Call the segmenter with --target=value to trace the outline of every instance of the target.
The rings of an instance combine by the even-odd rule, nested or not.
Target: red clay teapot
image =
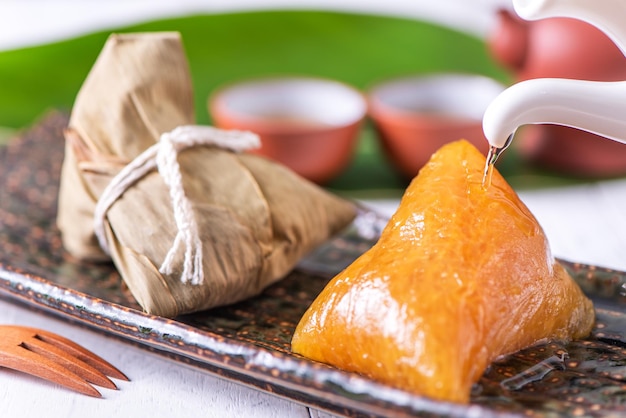
[[[510,10],[498,10],[497,24],[488,41],[493,56],[502,64],[513,71],[518,81],[529,79],[550,77],[602,81],[619,81],[626,80],[626,59],[618,47],[603,31],[588,23],[578,19],[557,17],[533,21],[523,20]]]
[[[604,31],[591,24],[573,17],[547,17],[532,21],[524,20],[508,10],[499,10],[497,23],[488,40],[491,53],[501,64],[512,71],[517,81],[551,78],[610,82],[626,80],[626,57],[615,42],[616,36],[609,37],[607,33],[615,35],[605,27]],[[525,127],[521,133],[522,139],[518,145],[522,154],[534,162],[558,171],[584,176],[610,176],[626,174],[626,145],[565,125],[546,116],[543,120],[537,120]],[[515,0],[516,9],[529,8],[533,1]],[[555,11],[552,15],[569,16],[564,12]],[[586,101],[587,97],[576,97],[572,100]],[[592,8],[597,3],[588,4],[584,7]],[[570,5],[581,1],[569,0]],[[610,3],[615,0],[602,0]],[[532,102],[526,106],[535,106]]]

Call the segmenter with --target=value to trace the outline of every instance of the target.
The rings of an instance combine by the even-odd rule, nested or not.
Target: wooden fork
[[[43,330],[19,326],[5,325],[0,325],[0,367],[6,367],[42,378],[89,396],[101,397],[101,393],[90,384],[112,389],[118,388],[107,376],[122,380],[129,380],[124,374],[103,359],[75,343],[63,337]]]

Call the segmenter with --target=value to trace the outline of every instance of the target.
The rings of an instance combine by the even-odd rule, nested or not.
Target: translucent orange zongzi
[[[468,402],[472,385],[478,380],[490,362],[500,355],[511,353],[545,339],[569,340],[586,337],[594,323],[594,307],[567,272],[553,258],[545,235],[537,221],[500,174],[494,171],[490,187],[481,187],[485,157],[466,141],[458,141],[445,146],[436,153],[409,186],[398,208],[375,245],[329,283],[302,318],[293,337],[292,348],[294,352],[345,370],[357,372],[387,384],[436,399],[463,403]]]

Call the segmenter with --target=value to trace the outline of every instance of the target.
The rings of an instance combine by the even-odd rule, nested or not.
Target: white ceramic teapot
[[[549,78],[522,81],[508,88],[491,103],[484,114],[483,127],[485,135],[491,146],[500,149],[508,147],[509,139],[520,126],[528,124],[556,124],[582,129],[626,144],[626,81],[604,82]],[[551,17],[569,17],[579,19],[592,24],[607,34],[626,56],[626,3],[622,0],[603,0],[599,1],[583,0],[512,0],[516,11],[523,19],[536,20]]]

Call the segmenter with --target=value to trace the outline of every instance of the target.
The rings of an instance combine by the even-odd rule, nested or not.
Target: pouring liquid
[[[499,148],[491,146],[488,152],[485,164],[482,181],[482,187],[485,191],[490,187],[492,179],[493,172],[496,160],[503,150],[505,148]]]
[[[499,157],[505,149],[509,146],[512,141],[514,134],[510,134],[505,143],[503,147],[490,146],[486,159],[482,182],[482,187],[485,191],[490,187],[494,168],[496,162]]]

